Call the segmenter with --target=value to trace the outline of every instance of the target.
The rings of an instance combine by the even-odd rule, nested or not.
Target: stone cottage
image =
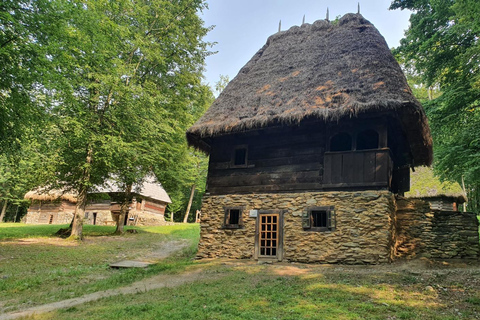
[[[397,234],[403,219],[397,219],[397,201],[409,188],[410,169],[422,165],[430,165],[432,161],[432,139],[423,108],[413,95],[399,66],[378,30],[360,14],[347,14],[335,23],[321,20],[272,35],[263,46],[228,85],[208,110],[186,133],[190,145],[210,155],[206,193],[202,203],[201,234],[198,253],[199,258],[229,257],[328,263],[385,263],[398,256]],[[478,232],[475,239],[465,236],[457,242],[477,249],[457,253],[462,257],[478,257]],[[458,233],[465,225],[478,227],[471,215],[451,227],[451,233]],[[409,230],[402,230],[402,236],[409,236]]]
[[[146,226],[163,225],[167,224],[164,217],[165,210],[168,203],[171,203],[171,199],[160,183],[156,182],[153,177],[149,177],[140,185],[135,185],[132,189],[133,199],[128,212],[125,218],[125,225],[135,225]],[[74,215],[77,199],[76,195],[71,193],[54,190],[43,192],[40,190],[35,190],[27,193],[24,198],[32,201],[25,218],[26,224],[69,224],[72,220]],[[115,225],[120,215],[120,205],[112,200],[116,198],[122,191],[112,182],[107,182],[104,186],[96,188],[89,193],[89,199],[85,211],[85,224],[100,225]]]

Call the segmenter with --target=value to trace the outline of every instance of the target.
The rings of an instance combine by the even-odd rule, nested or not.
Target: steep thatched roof
[[[338,120],[345,117],[355,117],[359,114],[389,110],[399,118],[405,129],[416,165],[424,164],[429,165],[432,159],[432,142],[426,117],[421,105],[414,97],[398,64],[392,55],[384,39],[373,25],[359,14],[347,14],[335,24],[321,20],[272,35],[267,42],[241,70],[237,76],[231,81],[205,114],[187,131],[187,138],[190,145],[208,151],[203,139],[215,136],[275,125],[286,125],[300,122],[305,119]]]
[[[168,203],[172,202],[168,194],[159,182],[152,176],[148,176],[142,184],[137,184],[133,186],[132,193],[144,198],[148,198],[161,201]],[[54,201],[60,199],[76,203],[77,201],[77,194],[71,191],[67,192],[57,189],[49,190],[46,188],[38,188],[38,189],[30,191],[23,197],[26,199],[44,201]],[[97,193],[115,193],[124,192],[111,180],[107,180],[103,186],[98,186],[94,187],[90,194]]]

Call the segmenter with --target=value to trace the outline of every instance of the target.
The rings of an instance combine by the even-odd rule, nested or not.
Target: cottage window
[[[303,217],[303,227],[305,230],[318,231],[334,231],[336,223],[335,222],[335,214],[334,207],[332,206],[330,207],[319,207],[309,208],[305,213]]]
[[[225,209],[224,223],[223,228],[232,229],[241,228],[243,223],[242,218],[243,207],[231,207]]]
[[[337,134],[331,138],[330,143],[330,151],[334,152],[343,151],[348,151],[352,150],[352,140],[351,135],[345,132],[343,132]]]
[[[233,166],[247,166],[248,150],[246,146],[237,146],[234,151],[233,156],[232,162]]]
[[[359,133],[357,136],[357,141],[356,145],[357,145],[356,149],[358,150],[377,149],[379,145],[379,135],[375,130],[369,129]]]

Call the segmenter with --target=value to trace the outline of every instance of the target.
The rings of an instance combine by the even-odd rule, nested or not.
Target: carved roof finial
[[[305,15],[303,16],[302,25],[305,24]]]
[[[327,21],[329,21],[329,9],[327,6],[326,20]]]
[[[358,2],[357,14],[360,14],[360,3]]]
[[[279,22],[278,32],[282,31],[281,30],[281,19]]]

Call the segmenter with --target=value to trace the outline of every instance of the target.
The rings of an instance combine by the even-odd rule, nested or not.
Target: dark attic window
[[[378,149],[379,143],[379,134],[374,130],[370,129],[360,132],[357,136],[357,141],[356,148],[357,150]]]
[[[343,151],[348,151],[352,150],[352,140],[351,135],[345,132],[343,132],[335,135],[331,138],[330,143],[330,151],[334,152]]]
[[[248,150],[246,146],[240,146],[235,148],[232,161],[233,166],[241,167],[247,165],[247,162]]]
[[[321,232],[324,231],[333,231],[336,225],[335,220],[335,214],[334,207],[332,206],[330,207],[319,207],[309,208],[305,214],[304,214],[302,223],[304,230],[317,231]]]
[[[243,208],[239,207],[233,207],[229,208],[226,208],[225,210],[224,223],[223,228],[230,229],[234,229],[241,228],[242,226],[242,216]]]

